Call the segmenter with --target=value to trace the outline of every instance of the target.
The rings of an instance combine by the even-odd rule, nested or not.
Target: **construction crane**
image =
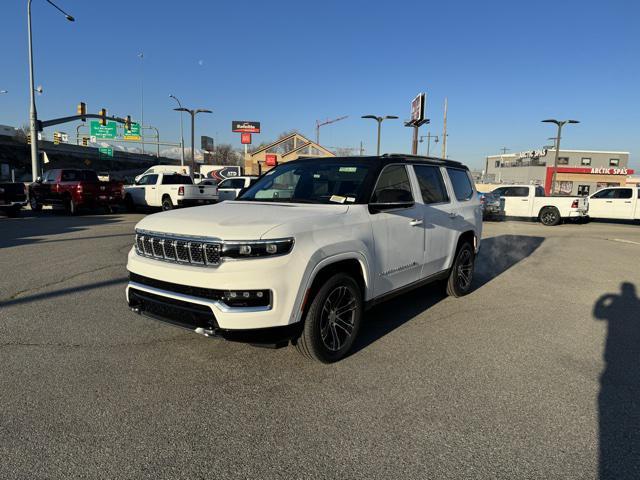
[[[326,125],[334,123],[345,119],[348,118],[348,114],[347,116],[343,116],[338,118],[332,119],[331,120],[327,119],[324,121],[316,120],[316,143],[319,144],[319,139],[320,127]]]

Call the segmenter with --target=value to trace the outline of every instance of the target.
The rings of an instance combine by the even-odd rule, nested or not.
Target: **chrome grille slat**
[[[216,266],[220,264],[220,255],[221,247],[221,243],[187,239],[180,239],[175,237],[150,234],[141,234],[137,233],[135,239],[136,253],[146,257],[170,262],[200,266]]]

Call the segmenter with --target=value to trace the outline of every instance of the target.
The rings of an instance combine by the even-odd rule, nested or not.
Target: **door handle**
[[[521,201],[526,202],[529,200],[527,199],[521,199]]]
[[[151,189],[156,189],[156,187],[151,187]]]
[[[449,214],[449,218],[454,219],[458,216],[457,215],[455,212],[450,212]]]
[[[626,201],[623,203],[629,204],[633,202],[630,201]]]
[[[608,200],[608,201],[605,202],[607,203],[613,203],[612,200]]]
[[[413,226],[418,226],[423,224],[423,220],[419,219],[413,219],[410,221],[410,225]]]

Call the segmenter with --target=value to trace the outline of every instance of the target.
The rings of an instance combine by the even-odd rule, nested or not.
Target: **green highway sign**
[[[138,123],[133,123],[132,121],[131,125],[131,129],[127,130],[125,125],[123,138],[126,140],[140,140],[141,136],[140,129],[140,124]]]
[[[113,157],[113,148],[111,147],[100,147],[99,150],[100,155],[104,155],[106,156]]]
[[[112,121],[107,122],[106,126],[101,125],[99,121],[91,121],[90,130],[90,135],[98,139],[112,139],[116,138],[117,134],[117,123]]]

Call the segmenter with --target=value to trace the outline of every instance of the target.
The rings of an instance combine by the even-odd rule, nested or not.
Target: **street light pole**
[[[199,113],[212,113],[212,111],[207,109],[189,109],[182,107],[173,109],[176,111],[189,113],[191,116],[191,173],[190,175],[193,180],[195,170],[195,116]]]
[[[556,176],[558,164],[560,145],[562,127],[566,124],[576,124],[581,122],[574,120],[565,120],[547,119],[542,121],[542,123],[554,123],[557,127],[557,135],[555,145],[555,150],[554,167],[552,177],[551,185],[548,192],[552,194],[556,184]]]
[[[391,115],[387,115],[383,117],[381,116],[369,115],[365,115],[360,118],[367,119],[372,119],[377,121],[377,156],[381,155],[380,154],[381,131],[381,126],[382,122],[386,119],[398,119],[399,117]]]
[[[183,122],[183,114],[184,113],[180,112],[180,122],[181,144],[181,166],[184,166],[184,143]],[[180,109],[182,106],[180,100],[175,96],[170,94],[170,98],[173,98],[178,104]]]
[[[30,109],[30,121],[31,151],[32,179],[35,183],[39,173],[38,142],[37,134],[38,132],[37,125],[37,113],[35,101],[34,69],[33,62],[32,30],[31,11],[31,6],[32,0],[28,0],[27,4],[28,28],[28,53],[29,57]],[[71,22],[75,21],[74,17],[68,14],[50,0],[45,0],[64,15],[67,20]]]

